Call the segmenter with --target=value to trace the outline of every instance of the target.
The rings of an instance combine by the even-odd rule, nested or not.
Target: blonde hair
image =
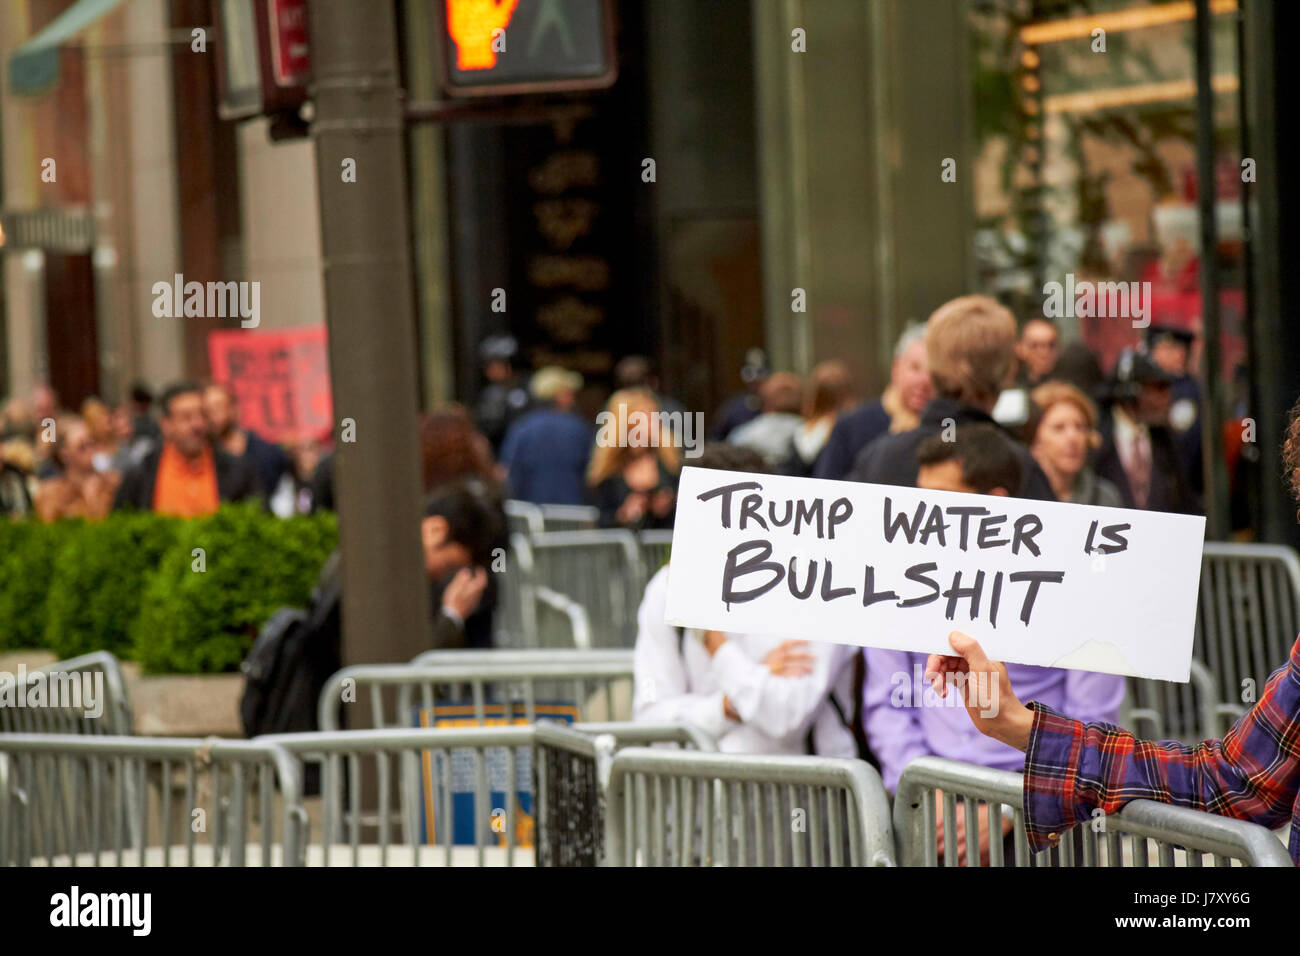
[[[660,462],[675,475],[680,469],[680,456],[674,436],[665,429],[659,432],[659,447],[655,449],[633,448],[616,442],[596,443],[588,466],[586,479],[588,486],[595,487],[608,478],[620,472],[631,458],[645,451],[656,450]],[[613,416],[619,434],[624,435],[633,430],[628,421],[634,413],[656,415],[659,411],[658,403],[653,393],[643,388],[630,388],[617,391],[611,395],[604,410]]]
[[[1031,443],[1047,413],[1057,404],[1066,403],[1079,410],[1083,416],[1089,432],[1089,447],[1093,448],[1100,447],[1101,437],[1097,430],[1099,419],[1097,408],[1090,398],[1081,390],[1072,384],[1063,381],[1055,380],[1044,383],[1031,391],[1030,396],[1036,408],[1032,421]]]
[[[974,405],[986,405],[994,402],[1013,374],[1016,366],[1015,346],[1017,339],[1016,321],[1010,311],[990,297],[982,295],[965,295],[949,301],[936,309],[927,322],[926,349],[930,375],[936,391],[939,395]]]

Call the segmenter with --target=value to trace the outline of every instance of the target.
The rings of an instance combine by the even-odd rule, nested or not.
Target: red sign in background
[[[282,87],[300,86],[306,81],[310,68],[310,59],[307,29],[305,0],[269,0],[268,9],[271,21],[272,65],[275,82]]]
[[[282,442],[325,438],[333,429],[332,396],[328,368],[326,328],[320,325],[269,331],[222,330],[210,333],[208,343],[213,379],[230,386],[237,396],[240,425],[271,441]]]

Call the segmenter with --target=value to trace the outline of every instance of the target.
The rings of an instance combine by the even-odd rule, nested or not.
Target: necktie
[[[1151,460],[1141,432],[1135,432],[1132,441],[1132,451],[1128,476],[1136,508],[1145,508],[1148,504],[1151,482]]]

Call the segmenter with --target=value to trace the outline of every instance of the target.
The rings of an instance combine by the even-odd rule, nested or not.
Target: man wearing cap
[[[583,383],[581,374],[556,366],[549,366],[539,370],[532,376],[530,388],[536,407],[510,426],[501,447],[501,463],[506,467],[510,497],[541,504],[585,504],[585,473],[594,437],[592,429],[573,412],[576,395]]]
[[[1110,481],[1120,490],[1126,508],[1183,513],[1200,513],[1200,504],[1189,483],[1175,437],[1168,425],[1171,397],[1171,376],[1142,352],[1127,349],[1120,355],[1110,382],[1110,407],[1101,424],[1102,442],[1095,465],[1097,475]]]
[[[1170,325],[1154,324],[1148,330],[1148,351],[1153,361],[1172,377],[1169,423],[1174,431],[1191,487],[1198,496],[1203,492],[1201,390],[1199,382],[1189,369],[1194,333],[1186,329]]]

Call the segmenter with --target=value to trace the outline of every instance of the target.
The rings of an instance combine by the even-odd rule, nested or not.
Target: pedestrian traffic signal
[[[616,72],[613,37],[612,7],[608,0],[443,0],[444,82],[450,93],[461,95],[503,94],[599,88],[613,84]]]

